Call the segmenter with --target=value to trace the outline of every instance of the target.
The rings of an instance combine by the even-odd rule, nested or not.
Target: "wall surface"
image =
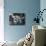
[[[46,10],[43,12],[42,18],[43,16],[43,23],[41,20],[40,25],[46,26]],[[46,0],[41,0],[40,3],[40,7],[41,11],[44,9],[46,9],[46,4]]]
[[[4,4],[3,0],[0,0],[0,42],[4,41],[4,9],[3,6],[4,8]]]
[[[5,40],[10,41],[17,41],[21,38],[25,36],[28,32],[32,30],[32,25],[34,17],[38,16],[36,14],[36,12],[38,12],[40,8],[40,0],[4,0],[4,32]],[[9,23],[9,18],[8,20],[9,16],[9,13],[15,13],[13,12],[18,13],[18,12],[21,13],[21,12],[26,14],[26,24],[21,26],[21,25],[10,26]]]

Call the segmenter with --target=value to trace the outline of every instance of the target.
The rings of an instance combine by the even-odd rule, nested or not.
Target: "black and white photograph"
[[[23,13],[14,13],[11,15],[9,15],[9,24],[12,25],[25,25],[25,14]]]

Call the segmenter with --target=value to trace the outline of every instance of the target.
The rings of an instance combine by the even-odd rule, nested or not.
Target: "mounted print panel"
[[[23,13],[14,13],[11,15],[9,15],[9,24],[12,25],[25,25],[25,14]]]

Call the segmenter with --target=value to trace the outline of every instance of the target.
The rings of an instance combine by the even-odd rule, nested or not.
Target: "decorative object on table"
[[[25,13],[14,13],[11,15],[9,15],[9,24],[12,25],[25,25]]]
[[[26,36],[26,38],[25,38],[23,46],[31,46],[31,44],[32,44],[34,39],[32,34],[29,32]]]
[[[44,12],[46,9],[42,9],[44,10],[38,12],[37,16],[35,17],[33,21],[34,21],[39,24],[40,22],[40,18],[43,23],[44,20],[42,16]]]
[[[33,35],[30,31],[25,37],[21,39],[17,42],[17,46],[31,46],[34,40],[34,39]]]

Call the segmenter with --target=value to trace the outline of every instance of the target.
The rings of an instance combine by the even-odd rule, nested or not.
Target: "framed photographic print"
[[[9,24],[12,25],[25,25],[25,14],[23,13],[13,13],[13,15],[9,15]]]

